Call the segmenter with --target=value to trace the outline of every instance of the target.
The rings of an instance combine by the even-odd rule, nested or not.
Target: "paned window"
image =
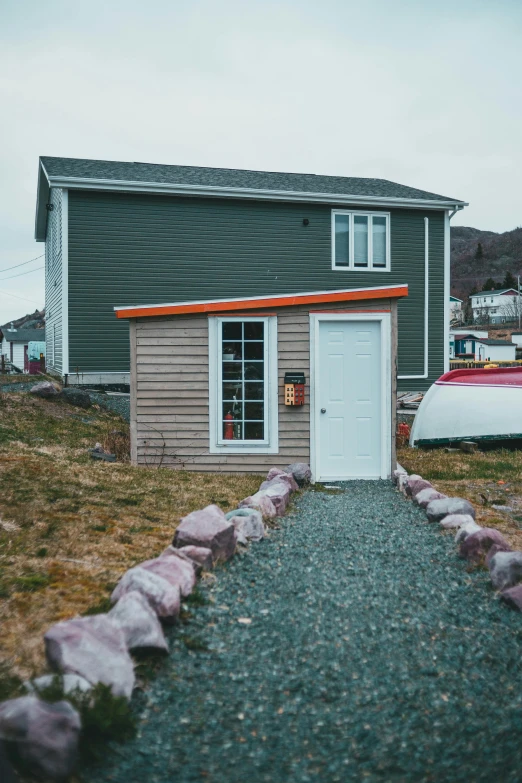
[[[273,317],[209,318],[211,360],[210,377],[210,387],[214,392],[214,397],[211,401],[211,450],[244,452],[264,450],[268,453],[274,453],[277,448],[277,345],[276,333],[277,319]]]
[[[332,269],[355,270],[390,271],[390,237],[389,232],[390,218],[389,213],[376,213],[350,212],[342,210],[332,210]]]
[[[265,436],[266,360],[265,322],[261,321],[242,321],[237,319],[221,322],[221,349],[220,353],[221,381],[221,408],[222,420],[221,435],[223,441],[264,441]]]

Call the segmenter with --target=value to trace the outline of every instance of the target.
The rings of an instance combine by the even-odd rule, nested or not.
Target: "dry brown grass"
[[[410,473],[417,473],[433,483],[439,491],[452,496],[464,497],[474,504],[478,524],[499,529],[513,547],[522,551],[522,451],[493,450],[468,454],[461,451],[447,452],[442,449],[423,450],[406,447],[398,450],[398,462]],[[492,508],[493,505],[510,507],[511,511],[505,512]]]
[[[52,623],[86,611],[106,601],[114,584],[128,567],[157,554],[169,544],[180,518],[191,511],[215,502],[225,510],[233,509],[239,500],[257,490],[261,477],[248,475],[201,474],[161,469],[136,468],[127,463],[94,462],[86,452],[97,440],[116,451],[128,447],[128,424],[117,416],[98,408],[83,411],[63,403],[32,399],[27,394],[4,394],[0,407],[0,620],[0,672],[28,676],[44,667],[42,635]]]

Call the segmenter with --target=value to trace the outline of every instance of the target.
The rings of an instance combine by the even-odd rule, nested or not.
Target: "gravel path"
[[[522,671],[521,666],[522,618],[496,600],[484,571],[469,572],[456,556],[452,538],[426,522],[424,513],[402,498],[389,482],[351,482],[338,494],[310,491],[299,497],[295,510],[270,537],[216,571],[216,580],[202,586],[211,603],[191,609],[191,621],[170,631],[171,654],[146,693],[135,698],[141,722],[137,740],[117,748],[104,767],[82,773],[83,781],[122,783],[208,781],[214,783],[293,783],[341,781],[398,781],[444,783],[455,781],[522,781]]]

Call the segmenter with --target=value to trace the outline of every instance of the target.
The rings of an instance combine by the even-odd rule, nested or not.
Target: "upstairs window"
[[[352,212],[341,210],[332,210],[332,268],[338,270],[389,271],[390,267],[390,213],[376,212]]]

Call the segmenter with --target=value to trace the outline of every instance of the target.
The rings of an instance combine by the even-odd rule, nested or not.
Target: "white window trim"
[[[279,454],[278,435],[278,370],[277,317],[273,316],[264,317],[258,316],[226,317],[208,317],[209,341],[209,454]],[[243,442],[231,441],[230,445],[223,443],[221,438],[220,393],[219,342],[220,325],[224,322],[233,320],[263,322],[265,326],[267,361],[266,397],[265,420],[267,439],[261,442],[249,441]]]
[[[333,209],[331,212],[331,242],[332,254],[331,259],[332,269],[336,271],[365,272],[389,272],[391,267],[390,232],[390,213],[382,211],[368,211]],[[348,215],[350,219],[349,226],[349,262],[348,266],[337,266],[335,260],[335,221],[336,215]],[[358,266],[354,266],[354,216],[368,217],[368,266],[364,267]],[[386,220],[386,265],[373,267],[373,240],[372,221],[369,219],[375,217],[384,217]]]

